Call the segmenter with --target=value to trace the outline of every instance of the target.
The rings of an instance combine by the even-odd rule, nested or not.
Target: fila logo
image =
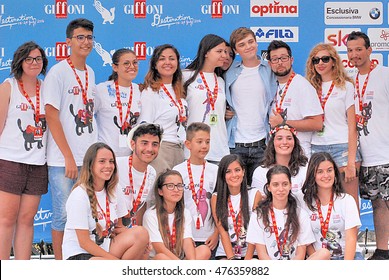
[[[146,0],[134,0],[134,18],[146,18]]]
[[[146,60],[147,49],[146,46],[146,42],[134,42],[134,50],[136,54],[136,56],[138,60]]]
[[[55,56],[57,61],[63,60],[63,59],[67,58],[68,54],[68,47],[66,42],[57,42],[56,44],[55,51],[56,49]]]
[[[223,14],[223,1],[221,0],[212,0],[211,8],[211,12],[212,18],[222,18]]]

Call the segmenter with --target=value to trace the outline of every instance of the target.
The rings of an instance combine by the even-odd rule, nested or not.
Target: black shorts
[[[66,260],[88,260],[93,257],[94,257],[94,256],[88,253],[80,253],[82,254],[78,254],[70,257]]]

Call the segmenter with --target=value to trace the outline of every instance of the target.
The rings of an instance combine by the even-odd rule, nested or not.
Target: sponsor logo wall
[[[147,71],[149,60],[155,47],[161,44],[170,43],[177,47],[181,55],[181,67],[185,68],[193,59],[196,54],[199,41],[205,34],[212,33],[223,36],[227,41],[232,30],[241,26],[250,27],[254,32],[259,45],[259,53],[263,54],[271,40],[278,39],[288,42],[291,46],[294,58],[294,69],[299,73],[304,74],[305,63],[310,50],[316,43],[327,42],[334,45],[340,53],[347,70],[352,76],[356,71],[347,58],[345,42],[349,33],[353,30],[365,31],[371,38],[375,62],[388,66],[389,36],[389,19],[388,14],[389,4],[385,1],[371,1],[275,0],[98,0],[42,0],[38,1],[20,0],[0,0],[0,82],[9,76],[13,53],[19,45],[32,39],[43,47],[49,59],[49,67],[70,54],[65,42],[65,30],[68,22],[76,18],[84,17],[93,21],[95,25],[95,39],[92,51],[87,62],[95,70],[97,83],[104,82],[111,73],[112,55],[115,50],[123,47],[133,49],[140,60],[139,73],[134,82],[141,83]]]

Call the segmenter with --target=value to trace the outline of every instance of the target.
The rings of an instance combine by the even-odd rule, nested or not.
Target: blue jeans
[[[60,167],[48,166],[49,187],[51,188],[52,200],[52,212],[53,210],[51,229],[58,231],[64,231],[66,220],[66,202],[74,185],[76,182],[76,180],[65,177],[65,167]],[[80,170],[80,166],[78,169]]]
[[[241,147],[231,148],[230,150],[231,154],[235,154],[239,155],[242,159],[242,160],[245,165],[247,177],[247,184],[251,186],[253,171],[259,166],[261,161],[263,160],[264,152],[266,145],[261,145],[257,147]]]

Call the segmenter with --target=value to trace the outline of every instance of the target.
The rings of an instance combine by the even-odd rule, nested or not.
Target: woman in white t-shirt
[[[303,209],[299,208],[296,198],[291,194],[291,175],[289,170],[286,166],[280,165],[275,165],[266,173],[267,181],[265,188],[266,198],[262,201],[251,216],[247,234],[247,241],[255,245],[260,260],[304,260],[306,255],[306,248],[315,241],[312,230],[309,223],[309,216]],[[311,255],[308,259],[316,260],[321,259],[329,259],[330,255],[328,249],[321,249]]]
[[[123,226],[121,218],[127,214],[127,210],[117,187],[118,180],[116,160],[113,150],[109,146],[104,143],[99,142],[90,146],[85,154],[79,178],[70,194],[66,204],[67,221],[66,222],[62,247],[64,259],[73,260],[85,260],[108,259],[113,260],[121,259],[125,260],[136,259],[146,259],[148,256],[148,244],[149,240],[148,233],[143,227],[139,226],[130,229]]]
[[[214,34],[208,34],[201,39],[196,56],[191,64],[187,66],[183,74],[185,98],[188,104],[188,125],[194,122],[202,122],[208,124],[211,128],[211,144],[209,152],[206,158],[209,161],[217,164],[221,158],[229,153],[226,124],[224,118],[226,109],[225,86],[224,80],[217,73],[223,65],[226,59],[227,53],[226,43],[224,39]],[[189,156],[189,151],[185,149],[187,159]]]
[[[278,164],[288,167],[292,176],[292,192],[296,193],[301,190],[305,178],[308,159],[304,154],[304,149],[300,146],[300,142],[296,135],[296,132],[294,128],[286,124],[281,124],[270,131],[270,139],[264,153],[264,158],[261,164],[254,170],[251,186],[260,190],[263,196],[265,195],[266,173],[271,167]]]
[[[132,127],[136,125],[140,112],[140,94],[139,86],[133,82],[138,73],[138,61],[135,52],[129,49],[122,49],[116,50],[112,57],[112,74],[108,77],[108,81],[98,84],[96,88],[97,92],[95,96],[95,111],[96,121],[98,128],[98,140],[110,145],[114,151],[117,157],[129,156],[131,152],[127,144],[127,136]]]
[[[313,134],[312,139],[312,152],[329,152],[337,165],[342,176],[342,181],[346,192],[353,196],[358,206],[358,185],[357,174],[359,170],[361,161],[361,157],[357,147],[357,132],[354,101],[354,88],[353,81],[347,74],[342,63],[342,60],[333,46],[329,44],[317,44],[311,51],[306,64],[306,77],[316,90],[324,112],[323,126],[322,130]]]
[[[170,169],[184,161],[184,156],[183,143],[185,139],[188,113],[187,104],[183,96],[182,74],[179,63],[180,57],[178,50],[172,45],[167,44],[156,47],[150,60],[150,67],[148,72],[145,77],[144,82],[140,87],[142,91],[141,102],[141,114],[138,120],[138,124],[144,122],[158,124],[162,127],[164,131],[158,157],[150,164],[156,169],[157,175],[168,169]]]
[[[308,255],[323,248],[327,248],[331,254],[331,259],[340,260],[352,260],[354,259],[363,260],[361,249],[357,244],[357,240],[358,230],[361,225],[358,209],[352,196],[344,192],[340,178],[340,173],[334,160],[329,153],[322,152],[313,154],[308,165],[307,178],[302,189],[304,195],[302,205],[308,211],[312,228],[316,241],[308,249]]]
[[[207,245],[201,245],[195,248],[192,236],[192,218],[189,210],[185,209],[183,192],[184,186],[181,175],[178,171],[172,170],[168,170],[161,174],[158,178],[154,188],[155,202],[155,206],[146,210],[143,219],[143,225],[148,230],[153,250],[149,255],[156,259],[179,260],[179,259],[194,260],[205,260],[210,258],[211,252]]]
[[[217,228],[219,232],[220,238],[219,244],[216,253],[216,259],[226,259],[230,260],[239,259],[252,259],[254,254],[254,246],[250,245],[246,242],[246,238],[247,228],[252,210],[254,209],[261,199],[261,195],[259,191],[255,189],[248,190],[247,186],[246,171],[242,160],[239,155],[231,154],[222,158],[219,164],[218,172],[215,190],[211,199],[211,204],[212,214]]]

